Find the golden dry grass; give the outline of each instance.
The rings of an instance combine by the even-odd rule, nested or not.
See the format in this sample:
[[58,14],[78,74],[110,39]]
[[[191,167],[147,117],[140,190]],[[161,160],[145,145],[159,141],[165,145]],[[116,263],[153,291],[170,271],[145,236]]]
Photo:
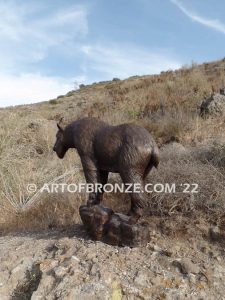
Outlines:
[[[23,211],[24,205],[29,202],[33,195],[27,191],[27,185],[34,182],[39,188],[44,184],[63,174],[72,173],[65,179],[69,182],[84,182],[78,155],[71,149],[64,160],[59,160],[53,152],[52,147],[55,141],[56,121],[63,117],[65,123],[84,116],[95,116],[114,124],[129,122],[134,122],[145,127],[153,134],[161,148],[162,159],[159,170],[152,173],[149,178],[152,182],[197,182],[201,187],[200,193],[193,198],[189,195],[178,194],[174,195],[149,195],[149,212],[160,215],[183,214],[195,215],[201,214],[208,218],[213,216],[217,220],[222,218],[224,208],[223,199],[225,149],[223,145],[225,140],[224,117],[201,119],[198,114],[198,108],[202,100],[213,92],[224,86],[225,79],[224,74],[225,60],[209,64],[195,65],[189,68],[183,68],[174,72],[164,72],[159,75],[130,78],[124,81],[106,82],[87,86],[64,97],[33,105],[27,105],[4,109],[0,109],[0,230],[37,230],[54,226],[62,226],[79,222],[78,209],[81,202],[85,200],[85,195],[69,195],[65,194],[41,195],[35,200],[28,210]],[[129,204],[129,199],[123,195],[106,195],[105,203],[117,210],[127,211]],[[165,145],[174,141],[180,142],[187,150],[180,155],[178,150],[173,150]]]

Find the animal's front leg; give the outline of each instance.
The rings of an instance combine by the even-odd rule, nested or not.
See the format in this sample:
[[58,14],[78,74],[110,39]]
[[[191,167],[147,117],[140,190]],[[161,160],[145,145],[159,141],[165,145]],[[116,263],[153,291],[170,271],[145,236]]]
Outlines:
[[98,204],[102,202],[103,198],[104,190],[104,185],[107,183],[108,179],[108,171],[100,170],[99,173],[99,177],[98,182],[102,183],[101,184],[101,186],[98,190],[97,195],[97,200]]
[[88,206],[92,206],[98,204],[97,196],[96,185],[98,182],[99,175],[99,171],[94,161],[89,157],[86,156],[84,157],[85,156],[81,157],[81,160],[83,168],[86,181],[87,184],[91,184],[94,191],[89,192],[89,196],[87,204]]

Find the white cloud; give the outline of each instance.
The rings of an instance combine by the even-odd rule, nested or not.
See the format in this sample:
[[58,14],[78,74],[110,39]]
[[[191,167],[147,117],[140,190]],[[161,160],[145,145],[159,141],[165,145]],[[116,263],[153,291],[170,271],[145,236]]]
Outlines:
[[81,50],[87,58],[87,64],[86,69],[91,69],[102,73],[109,78],[116,77],[125,78],[134,75],[153,74],[158,73],[163,70],[174,69],[178,68],[182,65],[178,61],[172,58],[169,54],[164,52],[160,53],[160,51],[156,52],[152,52],[146,49],[142,49],[137,47],[133,45],[126,46],[120,45],[106,46],[100,45],[86,45],[81,48]]
[[[52,76],[44,75],[44,71],[40,71],[38,63],[46,57],[45,68],[48,69],[48,57],[52,48],[63,55],[63,51],[68,48],[77,41],[85,37],[88,32],[87,9],[85,6],[69,6],[63,5],[59,10],[56,8],[49,9],[47,5],[45,7],[44,1],[33,3],[29,3],[29,1],[22,1],[18,4],[16,0],[0,1],[0,41],[1,39],[0,48],[0,107],[10,105],[30,103],[47,100],[58,96],[65,93],[74,88],[74,82],[83,82],[84,78],[72,78],[66,79],[56,75]],[[37,70],[29,71],[31,66],[33,70],[35,65]],[[59,63],[55,62],[56,66]]]
[[11,105],[23,104],[32,103],[48,100],[56,97],[59,95],[67,93],[70,90],[74,89],[74,85],[78,82],[78,83],[82,82],[86,79],[82,77],[77,78],[73,78],[66,80],[62,78],[58,77],[51,77],[43,76],[39,74],[21,74],[20,76],[10,75],[0,75],[1,88],[0,91],[0,107],[3,107]]
[[[138,75],[158,73],[163,70],[179,68],[182,64],[175,59],[169,52],[163,51],[151,51],[140,48],[134,45],[118,45],[90,44],[84,45],[84,39],[87,35],[88,31],[88,9],[84,6],[65,6],[59,10],[55,8],[49,10],[37,1],[36,4],[25,1],[21,1],[19,6],[16,0],[0,1],[0,13],[1,17],[0,22],[0,81],[1,85],[0,94],[0,106],[4,106],[14,104],[31,103],[50,99],[65,93],[74,88],[75,80],[79,83],[94,80],[103,80],[115,77],[125,78],[134,75]],[[66,51],[66,59],[70,58],[74,63],[79,56],[81,73],[87,76],[85,77],[63,79],[62,76],[45,76],[43,70],[38,73],[39,63],[46,58],[43,63],[48,64],[48,56],[53,48],[53,53],[59,53],[63,60]],[[59,64],[59,68],[63,68],[61,62],[51,61],[51,63]],[[34,66],[38,69],[32,72],[30,67],[34,70]]]
[[58,11],[56,9],[50,12],[47,11],[40,6],[26,3],[26,5],[16,3],[16,1],[10,1],[6,2],[0,1],[0,13],[1,17],[0,22],[0,38],[1,42],[0,47],[0,57],[1,71],[11,71],[12,69],[28,63],[38,62],[48,55],[48,52],[51,47],[66,48],[67,43],[69,44],[70,42],[85,36],[88,32],[87,9],[83,6],[74,6],[65,8]]
[[225,24],[220,21],[221,20],[213,19],[208,19],[197,14],[191,11],[184,7],[184,6],[180,1],[176,0],[169,0],[174,4],[188,17],[194,21],[199,23],[205,26],[225,34]]

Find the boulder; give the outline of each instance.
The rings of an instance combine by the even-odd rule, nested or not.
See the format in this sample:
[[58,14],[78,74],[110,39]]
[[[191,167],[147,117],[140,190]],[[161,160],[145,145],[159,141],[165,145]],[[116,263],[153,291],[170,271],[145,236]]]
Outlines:
[[179,259],[175,260],[172,262],[172,266],[177,267],[182,274],[190,274],[190,273],[194,274],[198,274],[200,271],[200,267],[196,264],[192,262],[193,261],[188,258],[182,258],[184,259]]
[[203,101],[200,106],[200,116],[204,117],[205,116],[220,116],[224,114],[225,112],[225,96],[222,92],[222,90],[221,89],[221,94],[217,93],[212,94],[210,97],[204,100]]

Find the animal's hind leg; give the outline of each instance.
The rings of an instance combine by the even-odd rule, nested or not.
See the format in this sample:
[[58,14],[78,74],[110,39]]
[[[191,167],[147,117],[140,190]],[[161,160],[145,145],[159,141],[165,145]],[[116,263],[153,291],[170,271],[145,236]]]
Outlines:
[[139,172],[135,170],[128,169],[121,172],[120,173],[122,179],[125,185],[128,184],[132,184],[132,193],[130,194],[131,200],[131,207],[129,213],[131,217],[130,222],[132,223],[136,223],[139,219],[139,218],[143,216],[143,213],[145,205],[145,199],[144,188],[143,177]]
[[97,195],[96,202],[98,205],[101,201],[102,203],[104,191],[103,189],[105,184],[107,183],[108,179],[108,173],[110,172],[101,170],[99,172],[99,178],[98,182],[102,183],[101,184],[101,186],[98,190]]

